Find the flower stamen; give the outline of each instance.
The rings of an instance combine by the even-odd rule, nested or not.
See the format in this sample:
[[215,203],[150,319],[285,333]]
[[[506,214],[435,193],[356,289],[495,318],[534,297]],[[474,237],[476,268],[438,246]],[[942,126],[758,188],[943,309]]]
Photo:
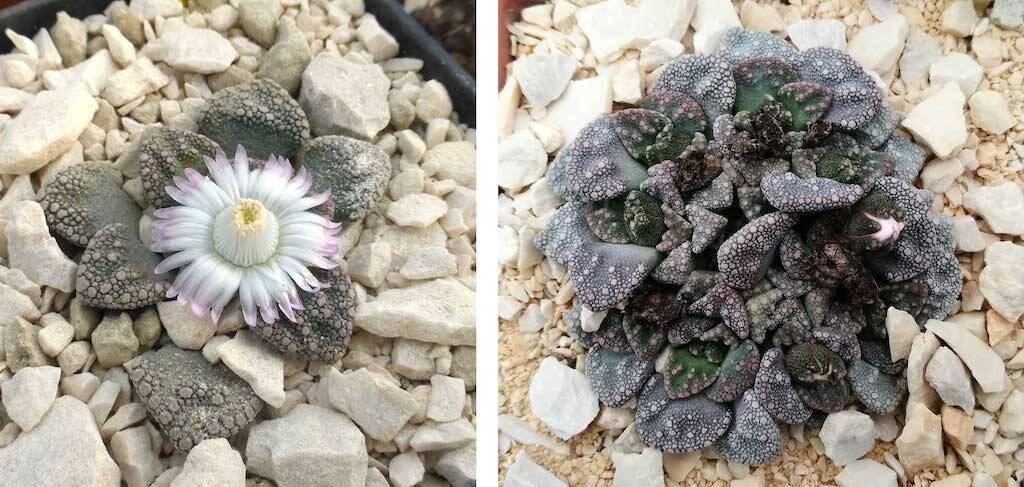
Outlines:
[[259,201],[245,198],[240,200],[234,211],[234,221],[236,230],[242,235],[251,235],[258,232],[264,228],[264,214],[265,208]]
[[242,198],[235,205],[225,208],[218,214],[213,232],[214,249],[225,259],[238,266],[249,267],[264,263],[275,253],[278,245],[278,222],[273,213],[267,210],[261,202],[253,199]]

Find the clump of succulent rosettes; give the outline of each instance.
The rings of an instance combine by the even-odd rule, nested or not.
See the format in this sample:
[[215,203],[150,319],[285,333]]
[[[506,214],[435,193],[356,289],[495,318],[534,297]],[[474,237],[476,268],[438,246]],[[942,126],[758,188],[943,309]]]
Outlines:
[[931,194],[912,186],[926,153],[895,130],[899,116],[886,106],[872,78],[846,52],[818,47],[801,52],[771,34],[734,29],[726,34],[716,54],[684,56],[666,65],[650,93],[637,106],[607,115],[587,125],[553,162],[547,177],[553,190],[567,200],[535,240],[546,255],[566,265],[580,303],[565,317],[570,332],[588,349],[585,372],[602,403],[618,407],[637,397],[636,426],[642,441],[668,452],[688,452],[713,445],[730,461],[747,464],[764,462],[781,452],[778,423],[800,423],[858,402],[875,415],[893,412],[903,398],[905,361],[891,361],[884,322],[889,306],[907,311],[920,322],[945,317],[958,295],[962,280],[947,221],[929,212]]

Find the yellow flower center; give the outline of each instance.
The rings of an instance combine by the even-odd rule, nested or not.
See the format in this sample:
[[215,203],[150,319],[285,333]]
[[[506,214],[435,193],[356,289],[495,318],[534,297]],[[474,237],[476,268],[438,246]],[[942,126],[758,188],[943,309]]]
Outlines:
[[264,216],[265,208],[259,201],[251,199],[241,199],[238,204],[234,209],[234,218],[235,230],[242,235],[251,235],[258,232],[264,228]]
[[248,267],[266,262],[277,250],[279,231],[277,218],[260,201],[252,199],[241,199],[238,203],[222,210],[216,217],[213,232],[213,242],[215,250],[225,259],[238,266]]

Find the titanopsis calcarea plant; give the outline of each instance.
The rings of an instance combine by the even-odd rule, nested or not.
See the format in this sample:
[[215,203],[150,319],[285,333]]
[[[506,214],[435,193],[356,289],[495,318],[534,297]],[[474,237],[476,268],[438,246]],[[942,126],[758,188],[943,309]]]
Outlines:
[[618,407],[637,397],[636,424],[641,440],[666,452],[687,452],[714,445],[729,461],[747,464],[765,462],[782,450],[778,423],[807,423],[814,413],[835,412],[856,402],[875,415],[891,413],[901,401],[906,387],[900,374],[906,362],[890,359],[885,322],[890,306],[910,313],[919,323],[946,316],[960,293],[961,273],[954,255],[949,221],[929,211],[932,195],[911,185],[925,158],[925,151],[894,130],[900,117],[886,105],[875,81],[847,53],[827,47],[799,52],[777,36],[733,28],[713,55],[686,55],[667,64],[647,96],[636,106],[591,121],[559,154],[547,173],[551,189],[567,200],[535,240],[545,255],[566,265],[579,302],[565,317],[570,331],[588,349],[585,372],[602,403]]

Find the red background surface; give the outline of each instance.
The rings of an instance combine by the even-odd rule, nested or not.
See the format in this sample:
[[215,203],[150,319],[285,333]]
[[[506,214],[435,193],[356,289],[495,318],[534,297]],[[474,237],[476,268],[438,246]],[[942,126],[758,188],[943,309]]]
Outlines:
[[20,2],[22,0],[0,0],[0,8],[4,8],[15,4]]

